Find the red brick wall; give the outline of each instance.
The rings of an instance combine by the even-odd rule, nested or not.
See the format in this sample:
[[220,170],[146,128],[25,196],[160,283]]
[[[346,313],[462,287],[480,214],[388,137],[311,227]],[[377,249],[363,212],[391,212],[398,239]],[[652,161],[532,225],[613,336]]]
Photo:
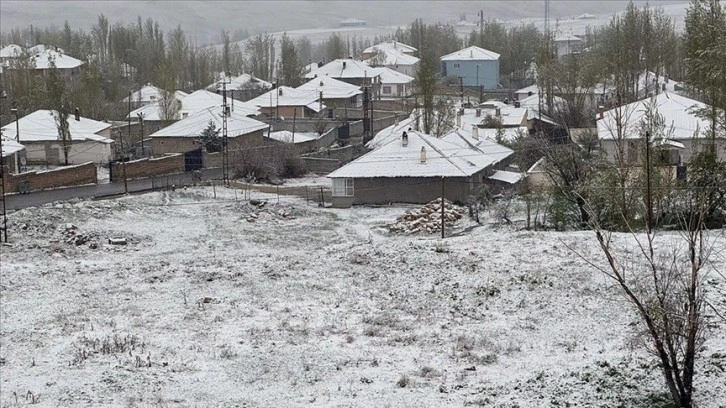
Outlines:
[[93,184],[97,183],[97,170],[95,164],[90,162],[84,164],[57,168],[57,169],[39,172],[34,171],[18,174],[5,174],[5,186],[6,192],[19,192],[19,183],[27,182],[29,190],[36,190],[76,185]]
[[[151,159],[143,159],[126,162],[125,167],[126,178],[129,179],[184,172],[184,158],[183,154],[175,154]],[[124,171],[122,163],[112,163],[112,181],[118,181],[123,180],[124,175]]]

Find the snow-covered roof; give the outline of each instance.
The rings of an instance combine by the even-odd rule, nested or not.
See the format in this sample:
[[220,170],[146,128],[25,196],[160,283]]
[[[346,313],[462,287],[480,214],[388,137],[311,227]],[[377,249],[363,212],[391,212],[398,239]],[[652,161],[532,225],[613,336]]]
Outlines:
[[[387,49],[385,50],[380,50],[383,54],[383,58],[374,62],[378,64],[387,66],[394,65],[414,65],[419,62],[419,58],[411,55],[408,55],[396,50]],[[375,56],[364,61],[368,64],[372,64],[376,58]]]
[[[160,100],[161,96],[161,90],[157,87],[151,84],[147,84],[137,91],[133,92],[131,96],[131,102],[152,103]],[[180,100],[189,94],[185,92],[178,90],[174,92],[176,98]],[[129,97],[127,95],[121,102],[129,102]]]
[[496,143],[494,138],[490,138],[485,135],[482,137],[482,129],[479,129],[479,135],[477,139],[473,139],[472,132],[457,128],[446,134],[441,139],[452,143],[464,148],[474,149],[492,158],[494,163],[497,163],[513,154],[513,150],[505,146]]
[[261,108],[269,108],[279,106],[289,106],[293,107],[302,106],[307,107],[316,112],[320,111],[319,93],[314,89],[306,89],[300,90],[285,86],[281,86],[265,93],[247,102],[250,105]]
[[[208,127],[210,120],[214,122],[217,128],[221,129],[223,124],[222,107],[209,107],[160,130],[150,135],[150,137],[189,137],[196,138]],[[267,129],[269,125],[248,117],[243,113],[236,111],[231,113],[227,118],[227,134],[229,138],[241,136],[263,129]]]
[[[198,90],[181,98],[176,97],[181,103],[181,107],[179,111],[178,117],[191,116],[201,111],[211,107],[221,107],[223,103],[223,96],[206,90]],[[143,113],[145,121],[157,121],[161,120],[160,109],[160,105],[158,101],[131,111],[131,118],[136,118],[139,113]],[[228,98],[228,104],[236,112],[248,116],[259,114],[258,108],[248,102],[232,101]]]
[[36,69],[49,69],[51,65],[52,60],[55,64],[56,68],[61,69],[69,69],[78,67],[82,65],[83,61],[77,59],[52,49],[47,48],[34,54],[31,51],[31,55],[35,58]]
[[327,76],[323,76],[313,79],[304,84],[294,89],[300,91],[304,91],[315,92],[319,95],[322,90],[323,94],[323,99],[333,99],[350,98],[363,93],[362,92],[359,87]]
[[223,72],[217,75],[218,80],[204,88],[211,91],[222,90],[222,86],[221,82],[226,82],[226,89],[230,90],[246,89],[252,86],[257,86],[264,89],[268,89],[272,88],[272,83],[258,78],[253,75],[245,73],[235,77],[226,76]]
[[8,139],[4,137],[2,139],[2,157],[7,157],[25,149],[25,146],[22,145],[14,140]]
[[557,42],[581,42],[582,40],[578,37],[572,34],[562,34],[555,37],[554,41]]
[[[16,127],[19,127],[20,137],[20,142],[53,141],[58,140],[58,130],[55,118],[55,111],[47,110],[38,110],[19,119],[18,124],[11,122],[2,128],[2,132],[5,137],[12,139],[16,139]],[[87,140],[96,141],[104,143],[112,143],[113,140],[96,134],[112,126],[108,123],[102,122],[87,118],[81,117],[77,122],[72,112],[68,118],[68,122],[71,139],[76,141]]]
[[379,67],[375,68],[371,68],[380,79],[380,84],[408,84],[414,81],[416,79],[414,78],[394,70],[387,67]]
[[310,141],[318,139],[320,135],[315,132],[295,132],[294,137],[292,132],[287,130],[283,130],[281,131],[274,131],[270,133],[269,137],[275,140],[286,143],[301,143]]
[[526,107],[515,108],[512,104],[508,105],[497,101],[486,104],[494,107],[485,107],[479,108],[481,112],[479,117],[476,116],[476,109],[472,108],[468,108],[464,110],[464,114],[461,118],[462,128],[466,129],[470,129],[472,124],[482,124],[487,116],[496,117],[499,108],[499,118],[503,127],[520,127],[527,120],[528,110]]
[[402,53],[413,53],[417,51],[416,48],[400,42],[393,40],[390,40],[377,44],[367,48],[363,52],[363,54],[374,53],[378,50],[384,51],[391,50],[398,51]]
[[374,69],[365,63],[351,59],[336,59],[320,67],[315,71],[307,73],[305,76],[306,79],[310,79],[322,76],[329,76],[333,78],[340,79],[344,78],[349,79],[367,78],[371,79],[376,76]]
[[530,91],[533,95],[535,95],[539,93],[539,88],[537,84],[532,84],[532,85],[519,89],[514,93],[517,94],[526,94],[528,95]]
[[[411,130],[406,132],[408,136],[408,142],[405,147],[400,136],[329,174],[328,178],[373,178],[396,177],[467,177],[483,170],[495,162],[493,158],[473,148],[463,148],[455,144],[435,137]],[[425,152],[425,160],[422,162],[422,147]]]
[[461,50],[448,54],[440,58],[443,61],[451,61],[474,60],[499,60],[500,55],[492,51],[487,50],[476,46],[471,46]]
[[0,49],[0,58],[16,58],[21,56],[23,52],[23,48],[15,44],[10,44]]
[[[695,110],[706,108],[705,104],[676,94],[665,92],[652,97],[613,109],[604,112],[601,120],[598,115],[597,123],[598,137],[602,139],[614,139],[617,135],[617,119],[619,109],[622,125],[623,138],[632,139],[641,137],[641,123],[645,118],[647,107],[654,102],[657,113],[662,116],[665,121],[665,135],[660,135],[668,139],[689,139],[703,136],[702,132],[709,127],[709,122],[695,114]],[[658,135],[653,135],[655,139]]]
[[[552,119],[544,115],[540,115],[540,98],[538,94],[534,94],[524,98],[517,101],[522,108],[528,108],[528,118],[538,118],[542,117],[543,121],[547,121]],[[567,102],[562,98],[558,96],[553,96],[552,100],[554,105],[554,109],[564,109]],[[544,100],[542,100],[542,105],[546,104]]]
[[413,115],[411,115],[402,120],[397,124],[391,125],[381,130],[377,133],[374,136],[365,146],[371,149],[374,149],[388,143],[393,138],[400,137],[403,131],[412,126],[414,120]]
[[520,181],[523,177],[522,173],[499,170],[497,170],[494,174],[488,177],[490,179],[505,182],[509,184],[514,184]]

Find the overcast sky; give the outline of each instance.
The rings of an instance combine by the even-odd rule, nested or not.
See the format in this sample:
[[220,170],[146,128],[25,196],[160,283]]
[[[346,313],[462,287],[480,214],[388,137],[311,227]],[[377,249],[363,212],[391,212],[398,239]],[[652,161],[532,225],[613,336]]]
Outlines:
[[[179,25],[200,43],[216,41],[222,28],[231,31],[246,28],[250,33],[319,28],[334,28],[342,19],[354,17],[364,20],[371,26],[406,25],[416,18],[422,18],[428,22],[456,23],[463,13],[467,20],[475,20],[479,10],[483,10],[485,17],[514,20],[531,17],[544,17],[544,0],[472,1],[324,1],[309,0],[289,1],[115,1],[24,1],[2,0],[0,4],[0,25],[3,31],[32,24],[39,27],[53,25],[61,27],[67,19],[73,28],[89,29],[99,14],[104,13],[112,22],[135,22],[138,16],[156,19],[165,31]],[[551,19],[573,18],[585,13],[610,15],[625,8],[627,1],[565,1],[551,0]],[[655,5],[664,5],[685,2],[680,1],[650,1]],[[646,3],[638,0],[637,4]]]

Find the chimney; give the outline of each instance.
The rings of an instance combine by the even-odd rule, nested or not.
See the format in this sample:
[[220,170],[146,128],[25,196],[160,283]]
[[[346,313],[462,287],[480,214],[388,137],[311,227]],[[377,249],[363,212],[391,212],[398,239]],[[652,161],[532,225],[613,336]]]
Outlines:
[[343,69],[345,69],[347,64],[346,61],[343,61],[342,65]]
[[514,101],[514,106],[515,108],[519,108],[521,107],[521,103],[518,101]]
[[458,113],[457,112],[456,119],[456,125],[457,127],[461,127],[461,125],[462,119],[460,114]]
[[481,108],[477,108],[475,112],[475,116],[477,117],[481,117]]
[[80,110],[77,106],[75,109],[75,119],[76,121],[80,121]]
[[320,87],[324,86],[324,82],[322,80],[319,82],[319,86],[322,86]]
[[470,58],[473,58],[473,50],[470,50]]
[[283,90],[282,88],[278,88],[278,96],[282,96],[283,94]]
[[402,146],[404,147],[408,146],[408,134],[404,131],[402,134]]
[[604,114],[605,108],[603,105],[599,105],[598,108],[599,115],[599,119],[603,119],[604,118]]
[[394,125],[398,125],[399,124],[398,113],[394,113]]
[[473,125],[472,128],[472,138],[475,140],[479,140],[478,129],[479,129],[477,125]]
[[666,84],[669,83],[669,75],[667,74],[665,74],[665,82]]
[[664,91],[665,93],[666,89],[666,84],[664,84],[666,83],[662,84],[662,91]]
[[423,165],[424,162],[425,164],[427,159],[426,154],[426,150],[424,146],[421,147],[420,157],[420,161]]
[[501,115],[501,108],[496,108],[495,111],[495,115],[496,117],[500,117]]

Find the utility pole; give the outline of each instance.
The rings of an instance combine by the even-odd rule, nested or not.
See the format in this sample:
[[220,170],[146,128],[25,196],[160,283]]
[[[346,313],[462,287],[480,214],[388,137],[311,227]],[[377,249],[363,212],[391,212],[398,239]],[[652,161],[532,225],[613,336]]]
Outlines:
[[[5,167],[3,150],[2,145],[3,138],[2,133],[2,129],[0,129],[0,203],[2,206],[1,213],[2,211],[2,227],[0,231],[1,234],[0,237],[3,241],[3,242],[7,243],[8,239],[7,220],[6,210],[5,189]],[[5,99],[7,98],[7,94],[4,90],[0,98]]]
[[[124,152],[123,138],[122,137],[123,133],[122,131],[119,133],[120,137],[121,150],[122,170],[122,174],[124,182],[124,190],[127,195],[128,193],[128,187],[126,169],[126,158]],[[131,138],[131,105],[132,93],[133,92],[129,91],[128,106],[128,135],[129,141]]]
[[[19,112],[17,108],[13,108],[9,111],[15,116],[16,122],[16,142],[20,143],[19,132]],[[14,156],[15,166],[15,173],[18,174],[20,173],[19,161],[19,157],[17,153],[17,151]]]
[[292,143],[294,147],[295,128],[296,122],[296,116],[297,110],[298,109],[294,108],[293,120],[292,133]]
[[145,156],[144,143],[144,118],[145,116],[143,112],[138,112],[137,115],[139,117],[140,125],[141,137],[140,135],[141,149],[141,154],[144,158],[146,155]]
[[441,238],[444,239],[445,237],[445,221],[444,223],[445,217],[445,178],[443,175],[441,178],[441,234]]
[[227,82],[222,82],[223,105],[222,124],[223,148],[222,156],[223,166],[223,179],[225,186],[229,186],[229,176],[228,163],[229,159],[228,154],[228,129],[227,122],[229,114],[229,109],[227,104],[226,87]]
[[460,88],[460,98],[461,106],[463,109],[464,99],[464,93],[463,80],[463,76],[459,76]]

